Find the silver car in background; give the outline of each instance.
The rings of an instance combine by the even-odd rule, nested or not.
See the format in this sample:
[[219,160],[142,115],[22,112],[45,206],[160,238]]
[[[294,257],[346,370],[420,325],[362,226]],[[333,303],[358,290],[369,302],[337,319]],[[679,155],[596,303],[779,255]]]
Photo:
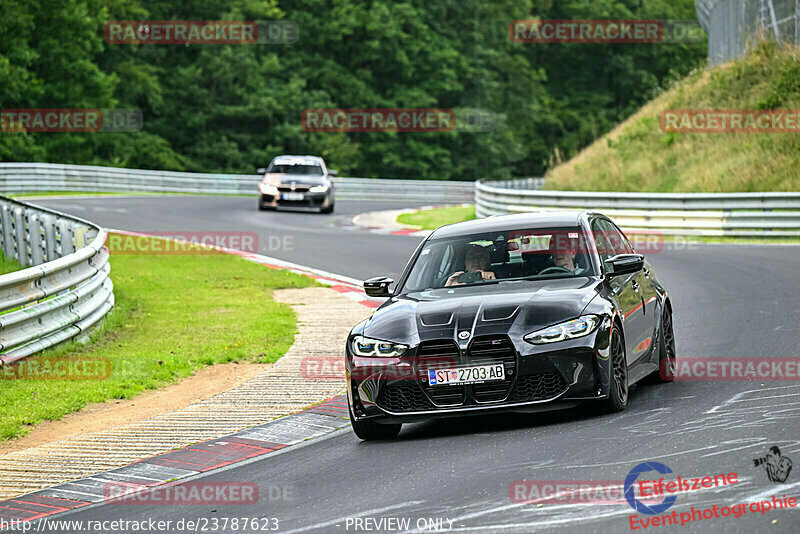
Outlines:
[[299,156],[285,155],[274,158],[267,168],[258,169],[258,173],[264,176],[259,185],[259,210],[276,209],[280,207],[319,211],[321,213],[332,213],[335,205],[334,185],[331,178],[337,171],[328,170],[323,158],[314,156]]

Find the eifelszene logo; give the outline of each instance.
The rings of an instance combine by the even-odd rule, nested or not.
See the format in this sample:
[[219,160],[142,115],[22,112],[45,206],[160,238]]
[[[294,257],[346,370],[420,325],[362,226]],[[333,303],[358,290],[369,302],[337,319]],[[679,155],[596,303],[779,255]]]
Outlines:
[[630,506],[635,510],[640,513],[651,515],[657,515],[667,510],[674,504],[677,499],[677,495],[672,495],[665,497],[663,501],[657,504],[651,505],[643,503],[641,500],[637,499],[634,490],[635,484],[640,474],[652,471],[656,471],[661,475],[674,472],[664,464],[657,462],[645,462],[634,467],[628,474],[624,482],[624,495]]

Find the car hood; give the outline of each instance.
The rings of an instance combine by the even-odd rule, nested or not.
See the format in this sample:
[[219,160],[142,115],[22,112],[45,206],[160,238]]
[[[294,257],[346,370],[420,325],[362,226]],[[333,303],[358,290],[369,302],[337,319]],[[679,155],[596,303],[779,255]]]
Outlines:
[[265,175],[264,181],[274,184],[289,184],[292,182],[296,182],[297,184],[320,185],[329,181],[329,177],[325,175],[304,175],[280,173],[270,173]]
[[[393,297],[377,310],[364,326],[363,336],[415,346],[420,342],[432,339],[456,339],[463,345],[475,336],[505,334],[515,337],[567,320],[578,317],[596,295],[601,282],[599,278],[576,277],[578,278],[507,282],[459,288],[446,288],[407,294]],[[458,338],[459,332],[470,332],[467,338]]]

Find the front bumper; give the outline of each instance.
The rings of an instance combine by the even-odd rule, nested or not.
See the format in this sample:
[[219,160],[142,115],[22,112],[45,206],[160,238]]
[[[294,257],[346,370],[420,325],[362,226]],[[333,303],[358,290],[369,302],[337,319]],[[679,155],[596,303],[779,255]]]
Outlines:
[[[610,370],[609,354],[610,320],[606,320],[594,333],[582,338],[546,345],[531,345],[521,340],[514,342],[506,335],[477,336],[465,351],[452,344],[455,350],[442,359],[432,359],[422,344],[400,358],[371,358],[355,357],[347,347],[345,365],[350,406],[355,418],[399,422],[409,422],[438,417],[459,416],[503,411],[524,412],[554,410],[573,407],[583,401],[608,398]],[[486,382],[480,385],[428,386],[427,371],[434,368],[446,368],[500,362],[505,366],[506,381]],[[494,341],[498,349],[494,354],[476,350],[473,344]],[[480,352],[480,357],[473,356],[473,352]]]
[[276,195],[260,194],[260,203],[262,207],[267,208],[276,209],[280,207],[308,209],[315,209],[322,210],[330,207],[333,201],[333,197],[330,191],[318,193],[304,192],[302,200],[287,200],[283,199],[283,192]]

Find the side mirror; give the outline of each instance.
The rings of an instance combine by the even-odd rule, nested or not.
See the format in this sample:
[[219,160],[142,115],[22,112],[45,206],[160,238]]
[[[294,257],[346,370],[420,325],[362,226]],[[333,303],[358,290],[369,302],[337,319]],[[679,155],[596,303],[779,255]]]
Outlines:
[[262,175],[266,173],[267,169],[265,168],[258,168],[257,170],[257,174],[261,174]]
[[393,279],[386,277],[376,277],[365,281],[364,284],[364,289],[367,295],[371,297],[390,297],[393,295],[389,289],[389,286],[394,283]]
[[644,268],[644,256],[640,254],[619,254],[604,261],[607,268],[606,276],[612,277],[627,274],[635,273]]
[[328,169],[328,174],[332,176],[337,176],[338,174],[338,170],[336,170]]

